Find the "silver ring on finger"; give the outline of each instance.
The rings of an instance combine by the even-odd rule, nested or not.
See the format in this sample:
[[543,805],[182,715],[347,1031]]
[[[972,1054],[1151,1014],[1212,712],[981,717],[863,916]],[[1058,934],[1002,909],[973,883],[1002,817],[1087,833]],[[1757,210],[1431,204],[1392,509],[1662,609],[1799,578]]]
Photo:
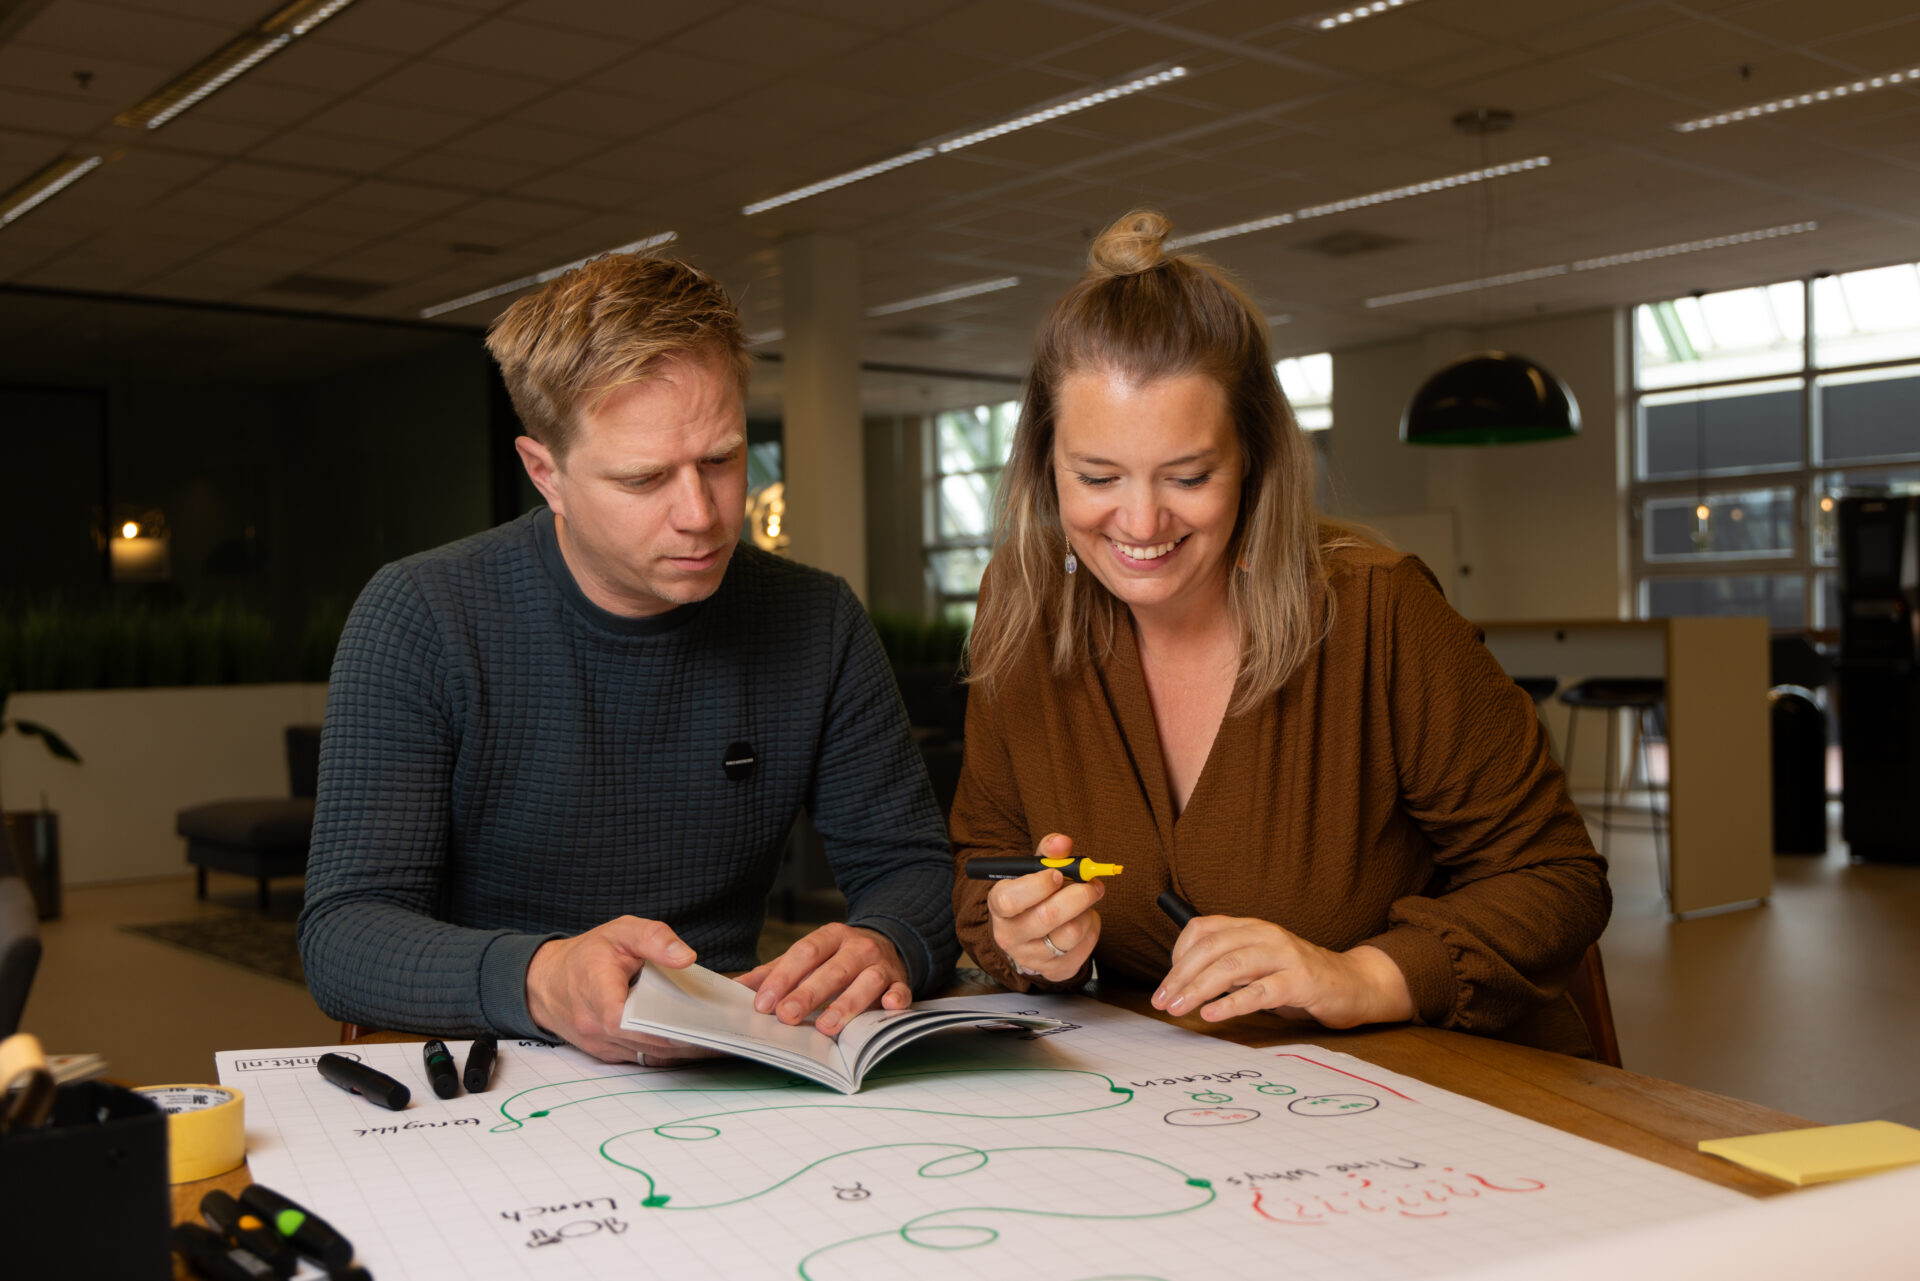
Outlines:
[[1058,947],[1051,938],[1050,933],[1043,936],[1042,941],[1054,958],[1058,958],[1066,956],[1068,951]]

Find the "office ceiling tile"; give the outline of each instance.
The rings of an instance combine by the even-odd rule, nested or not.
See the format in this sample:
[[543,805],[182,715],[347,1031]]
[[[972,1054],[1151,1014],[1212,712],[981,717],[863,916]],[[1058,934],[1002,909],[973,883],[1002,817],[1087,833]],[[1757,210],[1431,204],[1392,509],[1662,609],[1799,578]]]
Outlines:
[[301,39],[267,59],[252,74],[264,83],[289,85],[336,93],[355,91],[388,73],[403,61],[394,53],[372,51],[344,45],[332,45]]
[[111,120],[113,110],[98,103],[61,94],[41,93],[0,88],[0,124],[8,128],[69,136],[89,134]]
[[701,20],[702,10],[717,6],[711,1],[706,7],[652,0],[608,4],[605,0],[519,0],[501,14],[513,20],[533,24],[543,24],[579,33],[612,38],[639,48],[658,42]]
[[306,129],[295,129],[278,134],[254,147],[251,154],[263,160],[287,166],[309,166],[343,175],[369,175],[377,173],[416,152],[417,146],[333,135]]
[[735,62],[718,61],[675,50],[653,48],[619,62],[584,79],[583,86],[611,93],[633,96],[690,110],[730,101],[773,80],[776,73]]
[[856,52],[825,58],[808,68],[808,75],[838,83],[858,84],[864,89],[910,100],[945,100],[954,86],[994,73],[999,64],[982,56],[907,39],[883,38],[859,47]]
[[[959,6],[965,0],[835,0],[830,12],[836,21],[881,32],[899,31],[929,21]],[[764,0],[765,7],[816,16],[823,7],[815,0]]]
[[442,143],[471,128],[477,119],[469,114],[355,98],[348,98],[310,117],[302,123],[305,127],[319,133],[386,143],[396,146],[421,147]]
[[788,71],[805,68],[816,61],[840,55],[874,40],[872,30],[819,17],[824,8],[805,13],[746,3],[728,8],[705,21],[677,33],[667,42],[667,49],[706,58]]
[[483,21],[481,14],[437,0],[429,4],[413,0],[360,0],[333,17],[304,39],[323,45],[342,46],[406,56],[421,56],[464,31],[472,30]]
[[445,143],[444,151],[453,155],[520,161],[551,167],[562,167],[606,146],[604,140],[575,133],[565,133],[504,121],[478,126]]
[[1112,23],[1026,0],[969,0],[959,6],[913,27],[911,35],[915,41],[964,50],[1001,63],[1021,63],[1065,46],[1084,44],[1115,31]]
[[366,87],[360,96],[371,101],[398,103],[473,116],[493,116],[513,110],[554,91],[552,84],[497,71],[425,59],[411,61]]
[[761,89],[743,95],[729,108],[742,114],[779,119],[792,126],[805,129],[836,130],[844,126],[869,119],[890,119],[902,104],[896,99],[857,88],[809,78],[794,78],[775,82]]
[[126,103],[137,100],[167,78],[172,68],[147,60],[126,60],[30,46],[17,38],[0,46],[0,87],[94,103],[109,117]]
[[515,110],[512,119],[523,125],[588,135],[603,139],[641,138],[652,128],[683,113],[681,109],[665,104],[584,88],[568,88],[554,91]]
[[1392,19],[1362,22],[1316,34],[1314,38],[1288,51],[1296,56],[1340,70],[1371,76],[1389,74],[1454,58],[1474,55],[1488,43],[1484,38],[1457,32],[1421,20],[1416,10]]
[[420,183],[441,185],[475,193],[501,191],[526,183],[545,170],[543,164],[455,155],[441,150],[413,155],[386,168],[383,176]]
[[513,20],[491,19],[445,41],[434,50],[435,60],[496,70],[557,83],[568,83],[612,65],[633,52],[635,47],[625,41]]
[[276,85],[248,77],[244,77],[215,92],[158,130],[145,131],[146,136],[164,139],[175,124],[195,115],[250,127],[280,128],[297,124],[339,100],[337,95],[291,85]]
[[127,62],[159,64],[184,71],[242,31],[248,23],[198,18],[191,12],[169,13],[150,8],[92,3],[87,0],[56,0],[33,17],[13,36],[20,44],[75,55],[100,56]]

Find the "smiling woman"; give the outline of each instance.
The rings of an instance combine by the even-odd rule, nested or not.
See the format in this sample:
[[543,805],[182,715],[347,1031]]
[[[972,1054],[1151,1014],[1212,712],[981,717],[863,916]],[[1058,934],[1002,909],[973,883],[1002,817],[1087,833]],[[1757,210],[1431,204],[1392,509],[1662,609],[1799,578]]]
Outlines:
[[[1264,319],[1239,288],[1201,259],[1164,253],[1168,221],[1146,212],[1122,218],[1093,244],[1088,272],[1044,322],[1000,496],[997,535],[973,633],[966,752],[953,814],[956,926],[970,955],[1015,989],[1078,987],[1091,973],[1153,985],[1156,1008],[1216,1020],[1264,1009],[1340,1027],[1411,1018],[1590,1054],[1588,1038],[1563,989],[1611,907],[1606,879],[1530,704],[1440,594],[1425,566],[1324,521],[1312,507],[1313,459],[1276,379]],[[1035,854],[1123,863],[1126,875],[1069,883],[1053,870],[987,883],[964,875],[972,858]],[[1168,888],[1198,912],[1175,924],[1155,904]]]

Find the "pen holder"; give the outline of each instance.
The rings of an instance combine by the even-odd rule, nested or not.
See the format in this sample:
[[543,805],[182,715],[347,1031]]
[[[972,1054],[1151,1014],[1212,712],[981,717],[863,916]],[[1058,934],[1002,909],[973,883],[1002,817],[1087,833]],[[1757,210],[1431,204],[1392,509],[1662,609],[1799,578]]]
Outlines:
[[105,1277],[160,1281],[173,1276],[169,1236],[172,1216],[166,1115],[155,1103],[129,1090],[93,1080],[60,1087],[47,1125],[0,1137],[0,1254],[8,1277]]

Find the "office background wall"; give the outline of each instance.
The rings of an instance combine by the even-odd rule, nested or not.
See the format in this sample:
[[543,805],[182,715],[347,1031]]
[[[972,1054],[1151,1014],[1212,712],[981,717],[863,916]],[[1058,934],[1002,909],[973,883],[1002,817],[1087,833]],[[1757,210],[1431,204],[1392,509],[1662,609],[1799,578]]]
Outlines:
[[[317,612],[344,610],[374,570],[387,561],[488,527],[501,503],[494,483],[511,443],[491,365],[476,331],[4,290],[0,302],[0,449],[5,451],[8,564],[0,595],[11,608],[30,603],[163,609],[226,603],[266,615],[274,637],[272,676],[295,677],[301,631]],[[143,521],[161,515],[169,541],[169,573],[159,581],[111,582],[99,540],[126,520]]]
[[[1413,339],[1334,352],[1334,424],[1327,443],[1331,513],[1360,520],[1417,513],[1451,513],[1454,525],[1453,605],[1468,617],[1481,621],[1624,616],[1629,583],[1625,512],[1624,343],[1618,315],[1606,309],[1471,330],[1441,330]],[[1537,360],[1567,383],[1582,411],[1582,433],[1573,439],[1507,446],[1411,447],[1399,442],[1400,413],[1427,375],[1457,355],[1488,348],[1518,352]]]

